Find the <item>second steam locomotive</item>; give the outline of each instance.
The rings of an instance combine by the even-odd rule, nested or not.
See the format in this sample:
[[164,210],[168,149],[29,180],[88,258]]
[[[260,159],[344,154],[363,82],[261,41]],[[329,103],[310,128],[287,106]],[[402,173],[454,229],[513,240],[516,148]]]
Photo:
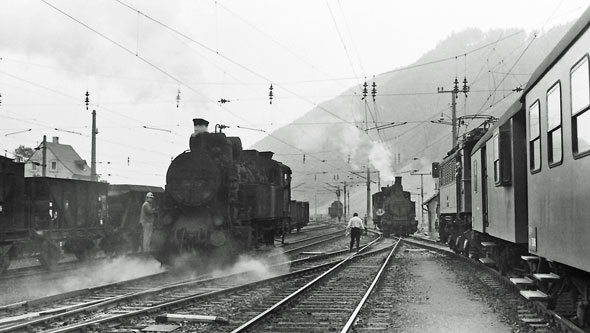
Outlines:
[[415,202],[410,200],[410,192],[404,191],[401,182],[401,177],[396,177],[395,182],[392,186],[382,187],[380,192],[375,193],[372,197],[373,201],[373,214],[375,218],[375,225],[378,226],[386,237],[392,234],[404,236],[415,233],[417,229]]

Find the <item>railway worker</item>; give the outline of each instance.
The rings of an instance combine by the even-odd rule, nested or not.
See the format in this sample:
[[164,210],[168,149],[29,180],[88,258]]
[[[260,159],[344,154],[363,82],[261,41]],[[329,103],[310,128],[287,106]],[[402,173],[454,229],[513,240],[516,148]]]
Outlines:
[[150,243],[153,230],[154,221],[155,213],[155,209],[152,203],[154,196],[152,192],[148,192],[146,195],[145,200],[141,208],[140,215],[140,223],[143,229],[142,244],[142,251],[147,253],[150,249]]
[[346,228],[346,234],[350,233],[351,240],[350,243],[350,250],[352,253],[354,243],[356,240],[356,247],[358,253],[360,246],[360,238],[362,233],[366,230],[362,219],[358,217],[358,213],[355,212],[352,218],[350,219]]

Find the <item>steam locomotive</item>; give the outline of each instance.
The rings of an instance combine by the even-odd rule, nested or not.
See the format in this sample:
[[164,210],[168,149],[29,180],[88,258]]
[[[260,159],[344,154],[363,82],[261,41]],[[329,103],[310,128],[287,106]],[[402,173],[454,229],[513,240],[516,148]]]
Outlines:
[[[290,208],[291,200],[291,168],[272,159],[273,152],[261,152],[254,150],[243,150],[240,137],[228,137],[220,131],[224,126],[218,125],[214,134],[207,131],[208,121],[199,118],[193,120],[194,131],[189,140],[190,150],[180,154],[171,163],[167,172],[164,199],[160,214],[161,222],[152,237],[152,246],[158,259],[164,262],[169,262],[177,255],[191,253],[217,253],[231,258],[236,254],[263,245],[273,245],[275,237],[289,231],[291,224]],[[292,223],[298,229],[302,226]]]
[[331,219],[336,219],[340,222],[341,219],[343,215],[343,203],[338,200],[333,202],[332,203],[330,207],[328,207],[328,215],[329,215]]
[[521,289],[521,294],[527,299],[545,301],[551,310],[564,306],[571,310],[560,313],[584,326],[590,325],[590,248],[589,244],[590,188],[590,80],[590,7],[571,28],[535,71],[529,80],[521,98],[508,108],[501,118],[487,131],[470,132],[436,169],[440,171],[440,204],[441,240],[447,241],[453,250],[479,259],[482,263],[497,267],[499,271],[512,277],[511,281]]
[[373,209],[374,223],[383,233],[387,237],[393,233],[404,237],[417,231],[417,224],[416,217],[415,202],[410,200],[410,192],[403,190],[401,177],[396,177],[395,182],[392,186],[382,187],[381,191],[372,195]]

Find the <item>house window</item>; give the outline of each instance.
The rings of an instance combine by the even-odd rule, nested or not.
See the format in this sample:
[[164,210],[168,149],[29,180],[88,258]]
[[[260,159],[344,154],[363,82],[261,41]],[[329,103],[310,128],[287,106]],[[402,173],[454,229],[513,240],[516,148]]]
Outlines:
[[561,115],[562,111],[561,104],[561,98],[560,83],[558,82],[547,92],[547,111],[548,125],[547,132],[548,157],[549,165],[555,165],[562,161],[562,136]]
[[51,161],[50,164],[50,170],[53,171],[57,171],[57,161]]
[[530,170],[534,172],[540,170],[541,166],[541,148],[540,125],[540,106],[538,100],[533,103],[529,109],[529,132],[530,166]]
[[572,121],[572,136],[573,152],[575,156],[590,152],[590,112],[588,112],[590,105],[590,80],[588,60],[588,56],[586,56],[572,68],[571,75],[571,87]]
[[31,162],[31,167],[32,171],[37,171],[38,168],[37,165],[38,162],[32,161]]

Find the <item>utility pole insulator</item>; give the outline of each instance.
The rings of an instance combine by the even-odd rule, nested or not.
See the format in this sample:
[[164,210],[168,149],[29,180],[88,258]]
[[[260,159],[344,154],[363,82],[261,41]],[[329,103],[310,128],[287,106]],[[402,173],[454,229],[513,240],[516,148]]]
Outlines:
[[470,87],[466,84],[468,83],[466,77],[464,78],[463,83],[463,87],[459,91],[459,82],[456,76],[454,81],[454,85],[452,90],[444,90],[444,87],[437,88],[437,93],[450,93],[452,98],[451,106],[452,116],[451,124],[452,126],[452,147],[454,148],[457,143],[457,127],[456,104],[456,99],[459,93],[464,93],[466,98],[469,91],[470,91]]
[[273,88],[274,90],[272,83],[269,88],[269,98],[270,104],[272,104],[273,96]]

